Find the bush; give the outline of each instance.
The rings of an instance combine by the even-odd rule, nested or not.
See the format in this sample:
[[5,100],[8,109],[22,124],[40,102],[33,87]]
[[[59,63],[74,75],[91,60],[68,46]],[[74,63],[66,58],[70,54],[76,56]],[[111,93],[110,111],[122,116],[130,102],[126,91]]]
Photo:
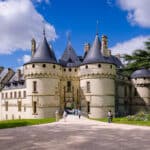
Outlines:
[[144,112],[140,112],[134,115],[131,115],[127,116],[127,120],[130,121],[150,121],[150,114],[145,114]]

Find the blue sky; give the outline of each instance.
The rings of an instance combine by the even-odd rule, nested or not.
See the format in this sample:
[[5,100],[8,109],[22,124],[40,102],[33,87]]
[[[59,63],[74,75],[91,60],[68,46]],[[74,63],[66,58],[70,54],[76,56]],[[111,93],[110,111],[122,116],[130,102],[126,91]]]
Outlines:
[[71,34],[71,40],[72,44],[78,55],[83,55],[83,49],[84,43],[88,42],[92,44],[96,33],[96,25],[97,19],[99,22],[98,29],[100,38],[104,34],[108,36],[109,47],[112,51],[113,54],[117,54],[130,53],[135,49],[139,48],[143,48],[143,42],[150,38],[150,18],[148,14],[150,14],[149,5],[150,7],[150,0],[142,0],[144,1],[136,0],[131,1],[129,0],[31,0],[6,0],[4,1],[0,0],[0,19],[2,23],[0,25],[0,66],[11,67],[15,69],[21,66],[25,62],[29,59],[30,51],[30,41],[33,37],[37,40],[37,44],[42,38],[42,33],[43,25],[42,21],[44,20],[45,24],[47,38],[52,45],[55,51],[57,58],[60,58],[65,48],[66,44],[66,35],[69,31]]

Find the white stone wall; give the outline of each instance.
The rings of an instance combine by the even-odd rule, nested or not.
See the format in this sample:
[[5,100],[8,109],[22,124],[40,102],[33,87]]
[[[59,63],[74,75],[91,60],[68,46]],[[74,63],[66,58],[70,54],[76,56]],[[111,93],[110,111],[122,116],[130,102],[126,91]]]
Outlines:
[[[1,112],[1,118],[2,120],[11,119],[17,119],[26,118],[30,118],[30,110],[31,108],[29,104],[29,100],[24,97],[23,94],[25,90],[26,92],[26,89],[22,88],[24,89],[19,89],[3,90],[1,93],[1,103],[2,107]],[[21,111],[18,111],[18,101],[21,101]],[[8,102],[8,111],[6,111],[5,106],[5,102]],[[17,93],[16,98],[14,96],[14,92],[16,92]],[[21,97],[19,97],[19,92],[21,92]],[[12,91],[12,97],[11,99],[10,94]],[[2,92],[4,96],[3,97],[2,99]],[[6,96],[6,92],[7,94],[7,99]]]

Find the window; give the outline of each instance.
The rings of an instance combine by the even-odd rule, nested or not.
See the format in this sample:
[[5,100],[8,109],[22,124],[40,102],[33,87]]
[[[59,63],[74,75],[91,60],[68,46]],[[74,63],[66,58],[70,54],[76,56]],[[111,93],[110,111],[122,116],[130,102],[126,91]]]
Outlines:
[[7,99],[7,95],[8,96],[6,92],[5,94],[5,98]]
[[98,67],[101,68],[101,64],[98,64]]
[[32,68],[35,68],[35,64],[32,64]]
[[124,95],[126,98],[127,94],[127,86],[125,86],[124,89]]
[[112,68],[112,65],[110,65],[110,68]]
[[69,69],[70,73],[72,70],[70,67]]
[[26,112],[26,106],[24,106],[24,112]]
[[25,99],[26,95],[26,91],[23,91],[23,96]]
[[10,98],[12,98],[12,92],[10,92]]
[[14,93],[14,98],[18,97],[17,96],[17,93],[15,91]]
[[67,92],[71,92],[71,81],[68,81],[67,84]]
[[64,73],[66,70],[67,69],[64,69]]
[[18,94],[18,98],[21,98],[21,91],[19,91]]
[[75,72],[77,72],[77,69],[75,69]]
[[90,92],[90,82],[88,80],[87,85],[87,92]]
[[54,70],[56,67],[54,64],[53,66]]
[[5,104],[5,111],[8,111],[8,101],[6,101]]
[[87,113],[90,113],[90,102],[87,102]]
[[18,110],[20,113],[21,109],[21,101],[18,101]]
[[4,97],[4,93],[2,93],[2,100]]
[[37,92],[37,82],[35,81],[33,81],[33,92]]
[[87,70],[88,66],[88,65],[86,65],[85,67]]
[[44,69],[46,66],[46,64],[41,65],[43,66]]
[[138,93],[136,87],[134,90],[134,96],[138,96]]
[[34,101],[33,104],[33,114],[36,114],[37,112],[37,102]]

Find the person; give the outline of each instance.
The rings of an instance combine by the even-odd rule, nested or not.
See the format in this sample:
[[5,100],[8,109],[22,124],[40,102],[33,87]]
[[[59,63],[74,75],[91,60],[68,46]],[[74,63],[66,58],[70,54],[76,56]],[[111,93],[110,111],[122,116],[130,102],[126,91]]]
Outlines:
[[109,110],[107,115],[108,119],[108,123],[111,123],[112,121],[113,116],[111,112],[111,110]]
[[78,109],[78,114],[80,120],[81,114],[81,113],[80,109]]
[[66,122],[67,113],[65,109],[63,113],[64,122]]
[[59,110],[56,110],[55,114],[56,120],[57,122],[59,119]]

